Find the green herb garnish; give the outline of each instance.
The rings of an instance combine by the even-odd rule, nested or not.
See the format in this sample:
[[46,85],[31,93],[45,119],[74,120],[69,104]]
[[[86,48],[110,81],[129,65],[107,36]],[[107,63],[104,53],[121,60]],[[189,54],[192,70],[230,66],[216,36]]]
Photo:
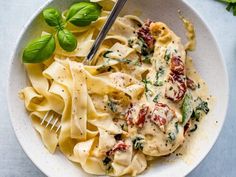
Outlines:
[[230,12],[232,8],[233,14],[235,17],[236,15],[236,0],[217,0],[223,2],[227,4],[226,10]]
[[178,122],[175,122],[175,125],[176,133],[179,133]]
[[62,29],[64,30],[59,30],[57,34],[58,41],[60,45],[65,51],[70,52],[74,51],[76,49],[77,45],[77,40],[73,34],[68,30],[66,29]]
[[136,66],[141,66],[143,64],[138,60],[140,59],[137,59],[133,61],[132,64],[134,64]]
[[126,123],[122,124],[120,126],[122,130],[127,131],[128,131],[128,127]]
[[152,82],[148,80],[145,78],[146,79],[142,79],[143,84],[144,82],[145,90],[145,95],[148,100],[148,95],[149,97],[151,93],[152,96],[153,92],[148,88],[148,84],[152,84]]
[[206,115],[210,110],[208,106],[208,104],[205,100],[204,102],[199,96],[197,99],[197,102],[199,102],[198,106],[195,108],[196,111],[199,110],[203,111]]
[[160,66],[158,71],[156,73],[156,82],[153,84],[156,86],[162,86],[163,84],[163,82],[160,78],[164,73],[165,72],[163,67],[161,66]]
[[145,92],[148,92],[149,91],[148,84],[152,84],[152,82],[150,80],[144,79],[141,81],[144,83],[145,87]]
[[168,138],[170,141],[174,141],[176,138],[176,137],[175,133],[171,132],[168,133]]
[[144,63],[149,64],[151,64],[151,58],[148,54],[148,56],[143,56],[141,61]]
[[111,159],[109,157],[105,157],[103,160],[103,164],[106,166],[107,165],[111,162]]
[[117,110],[117,106],[116,108],[117,104],[115,102],[110,99],[109,98],[107,104],[110,109],[112,112],[116,112]]
[[111,163],[112,163],[112,159],[108,157],[105,157],[102,162],[104,163],[102,164],[106,167],[106,171],[107,173],[111,172],[112,168]]
[[137,38],[140,40],[141,44],[141,52],[142,56],[146,56],[151,54],[151,52],[145,41],[144,42],[143,38]]
[[78,2],[80,3],[76,3],[70,7],[68,11],[66,16],[66,20],[74,25],[79,26],[86,26],[90,24],[92,23],[90,22],[97,20],[98,18],[101,14],[101,7],[99,4],[91,2]]
[[160,93],[158,94],[154,97],[153,102],[157,103],[160,96]]
[[133,148],[136,150],[143,150],[144,144],[144,139],[141,137],[136,137],[136,138],[132,140],[133,144]]
[[23,55],[23,62],[26,63],[38,63],[42,62],[47,59],[52,55],[55,50],[56,45],[55,44],[55,39],[53,35],[51,34],[46,34],[48,35],[44,35],[39,38],[36,39],[29,43],[24,50]]
[[193,98],[190,92],[187,92],[185,95],[181,109],[182,113],[182,124],[185,125],[187,123],[191,116],[193,112]]
[[63,22],[61,17],[61,13],[56,9],[52,8],[48,8],[43,11],[43,16],[45,21],[49,26],[56,27],[59,29],[59,28],[63,28]]
[[67,23],[69,22],[78,26],[84,26],[88,25],[99,17],[101,13],[101,6],[96,3],[88,2],[80,2],[71,6],[69,10],[66,15],[67,15],[66,20],[63,20],[62,15],[61,17],[61,12],[54,8],[48,8],[43,10],[43,17],[46,23],[50,26],[54,28],[56,32],[52,34],[47,34],[40,37],[30,42],[24,49],[22,59],[24,63],[40,63],[46,60],[52,56],[55,50],[56,46],[56,40],[55,36],[57,36],[58,42],[61,48],[68,52],[74,51],[77,47],[77,40],[73,33],[67,29],[65,29]]
[[125,59],[116,59],[114,60],[121,62],[119,63],[124,63],[128,64],[131,63],[131,60],[127,59],[123,58]]
[[164,58],[166,61],[168,63],[170,59],[171,53],[169,49],[166,49],[165,53]]
[[199,121],[200,116],[201,118],[202,113],[208,114],[208,113],[210,110],[208,106],[208,104],[205,100],[204,102],[199,96],[196,100],[193,101],[196,102],[197,105],[193,111],[193,112],[191,117],[196,119],[196,121]]

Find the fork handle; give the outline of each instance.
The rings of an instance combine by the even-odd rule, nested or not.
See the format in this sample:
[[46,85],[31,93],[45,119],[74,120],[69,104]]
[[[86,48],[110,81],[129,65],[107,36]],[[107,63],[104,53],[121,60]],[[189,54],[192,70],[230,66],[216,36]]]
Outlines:
[[117,1],[112,10],[106,22],[101,30],[98,35],[91,49],[83,63],[86,64],[92,63],[91,62],[91,61],[96,53],[98,49],[105,37],[108,32],[116,19],[123,7],[127,0],[117,0]]

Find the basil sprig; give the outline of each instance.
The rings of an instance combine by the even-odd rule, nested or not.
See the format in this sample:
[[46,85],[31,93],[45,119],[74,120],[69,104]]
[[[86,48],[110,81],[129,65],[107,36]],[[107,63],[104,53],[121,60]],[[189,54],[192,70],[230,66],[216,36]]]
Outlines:
[[60,46],[65,50],[69,52],[71,52],[75,50],[77,46],[77,40],[73,34],[68,30],[66,29],[62,29],[64,30],[59,30],[57,34],[57,36]]
[[43,11],[43,15],[44,19],[49,26],[56,27],[60,27],[62,24],[62,20],[61,13],[56,9],[52,8],[48,8]]
[[230,12],[232,8],[233,14],[235,17],[236,15],[236,0],[217,0],[227,4],[226,10]]
[[67,13],[66,20],[74,25],[79,26],[86,26],[90,24],[92,23],[90,22],[97,20],[98,18],[101,14],[101,7],[100,5],[96,3],[86,2],[82,2],[74,4],[70,7],[68,12]]
[[56,46],[56,38],[61,48],[68,52],[74,51],[77,47],[77,40],[73,33],[66,28],[66,24],[69,22],[75,25],[80,26],[88,26],[91,22],[96,20],[101,14],[101,6],[96,3],[88,2],[80,2],[71,6],[67,14],[66,20],[63,20],[61,12],[54,8],[48,8],[43,11],[43,17],[46,23],[50,26],[54,28],[56,32],[52,34],[47,34],[40,37],[30,42],[24,49],[22,59],[24,63],[38,63],[42,62],[46,60],[52,56],[55,50]]
[[36,39],[28,44],[24,50],[23,55],[23,62],[26,63],[39,63],[45,60],[51,56],[55,50],[55,39],[53,35],[51,34],[46,34],[48,35],[44,35],[37,39]]

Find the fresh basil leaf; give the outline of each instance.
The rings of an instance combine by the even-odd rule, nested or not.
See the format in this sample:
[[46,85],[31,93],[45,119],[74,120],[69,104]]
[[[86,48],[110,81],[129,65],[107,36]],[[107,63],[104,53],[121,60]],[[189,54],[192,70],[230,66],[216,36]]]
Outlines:
[[65,51],[70,52],[71,52],[75,50],[77,46],[77,40],[75,36],[68,30],[66,29],[62,29],[64,30],[59,30],[57,34],[57,36],[59,43],[62,49],[63,48]]
[[233,7],[233,15],[236,16],[236,2]]
[[52,34],[42,35],[41,37],[34,40],[27,45],[23,52],[23,62],[26,63],[40,63],[47,59],[52,55],[55,50],[55,39],[53,35]]
[[88,2],[80,2],[71,6],[67,14],[66,21],[68,21],[73,24],[77,26],[86,26],[90,24],[93,21],[97,20],[98,18],[101,14],[101,6],[96,3]]
[[229,3],[226,8],[227,11],[230,11],[233,6],[231,3]]
[[223,2],[223,3],[227,3],[226,11],[227,9],[227,11],[231,11],[232,8],[233,14],[235,17],[236,15],[236,0],[217,0]]
[[43,11],[43,15],[44,19],[49,26],[62,26],[62,21],[61,14],[57,9],[53,8],[48,8]]
[[236,0],[220,0],[218,1],[229,3],[236,3]]
[[182,124],[185,125],[187,123],[191,116],[193,112],[193,98],[190,92],[187,92],[185,95],[182,106]]

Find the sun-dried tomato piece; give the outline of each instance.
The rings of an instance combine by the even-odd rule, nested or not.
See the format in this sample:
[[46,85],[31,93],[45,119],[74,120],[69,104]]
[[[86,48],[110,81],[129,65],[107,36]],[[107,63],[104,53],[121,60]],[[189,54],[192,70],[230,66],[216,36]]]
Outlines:
[[148,113],[149,108],[148,106],[144,106],[139,110],[135,109],[134,107],[130,107],[127,111],[125,117],[128,125],[136,125],[141,128],[143,125],[145,121],[145,118]]
[[127,111],[125,115],[125,119],[126,119],[128,125],[132,125],[133,123],[133,118],[132,113],[134,110],[131,106]]
[[195,82],[191,79],[187,77],[187,82],[186,80],[187,86],[187,87],[191,89],[191,90],[195,90],[197,86],[196,86]]
[[171,58],[170,69],[173,73],[175,73],[180,75],[184,75],[184,64],[180,57],[176,56],[174,56]]
[[187,88],[186,87],[184,76],[185,75],[181,75],[174,73],[170,73],[168,83],[165,92],[165,97],[175,102],[177,102],[183,99],[184,96]]
[[151,120],[151,121],[157,125],[164,131],[164,126],[176,116],[174,111],[167,105],[162,103],[157,103],[155,106],[155,107],[152,113]]
[[149,28],[151,23],[153,22],[149,20],[147,20],[142,27],[138,29],[137,33],[138,37],[142,38],[150,49],[153,49],[154,47],[155,40],[153,36],[152,36]]
[[106,155],[111,156],[109,155],[113,155],[116,151],[126,151],[129,147],[129,145],[125,144],[125,142],[121,140],[119,141],[118,142],[118,143],[114,145],[114,146],[111,150],[107,151]]
[[151,120],[160,126],[161,126],[165,125],[167,121],[166,120],[165,118],[160,116],[161,115],[155,114],[154,115],[151,119]]
[[149,109],[149,107],[148,106],[144,106],[144,107],[140,109],[138,116],[138,117],[135,122],[135,125],[139,126],[137,127],[142,127],[145,121],[145,118],[148,113]]

